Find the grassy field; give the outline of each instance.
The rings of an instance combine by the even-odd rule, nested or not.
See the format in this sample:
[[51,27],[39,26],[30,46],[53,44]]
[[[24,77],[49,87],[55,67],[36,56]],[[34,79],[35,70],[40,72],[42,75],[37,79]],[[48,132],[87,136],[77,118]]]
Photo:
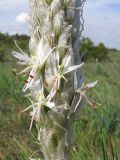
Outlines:
[[[89,92],[90,96],[98,102],[102,104],[99,108],[93,109],[86,104],[81,112],[76,119],[74,127],[72,148],[71,151],[71,160],[120,160],[120,73],[119,75],[120,67],[120,63],[116,62],[119,60],[116,57],[115,60],[107,63],[89,63],[85,64],[84,69],[84,75],[85,83],[98,79],[99,81],[98,85]],[[28,113],[20,114],[19,111],[29,105],[28,101],[24,96],[21,90],[23,84],[24,78],[20,76],[16,76],[11,72],[13,67],[9,64],[5,64],[1,63],[0,66],[0,160],[27,160],[31,154],[39,149],[39,145],[37,144],[36,130],[34,126],[31,132],[28,132],[30,120]],[[36,151],[36,156],[38,154]]]
[[86,82],[91,81],[97,80],[98,78],[99,82],[97,86],[91,90],[90,96],[97,100],[98,102],[102,104],[98,109],[95,110],[91,109],[87,104],[85,107],[78,116],[79,117],[75,124],[74,131],[74,142],[76,146],[72,152],[73,160],[106,160],[116,160],[120,159],[120,91],[120,74],[119,76],[118,72],[120,69],[120,65],[115,63],[88,63],[90,64],[86,64],[84,71],[85,75],[85,80]]

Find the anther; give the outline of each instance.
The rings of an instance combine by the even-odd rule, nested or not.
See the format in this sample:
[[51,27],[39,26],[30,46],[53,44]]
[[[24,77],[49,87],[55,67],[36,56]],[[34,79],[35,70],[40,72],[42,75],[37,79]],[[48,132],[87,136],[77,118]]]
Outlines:
[[31,76],[29,77],[33,79],[35,77],[33,75],[29,75]]
[[44,84],[48,87],[48,83],[45,81],[44,80]]
[[26,81],[25,79],[25,83],[28,83],[27,79]]

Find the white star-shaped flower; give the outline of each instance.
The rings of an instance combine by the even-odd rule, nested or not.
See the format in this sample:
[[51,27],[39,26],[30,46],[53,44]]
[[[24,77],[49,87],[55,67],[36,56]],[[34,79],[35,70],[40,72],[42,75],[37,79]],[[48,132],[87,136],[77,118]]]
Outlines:
[[54,49],[55,48],[51,49],[48,45],[45,45],[43,39],[41,39],[38,44],[37,48],[34,54],[31,54],[31,56],[29,56],[20,49],[17,44],[16,44],[19,49],[21,52],[22,53],[16,52],[12,52],[13,56],[19,59],[19,62],[18,63],[22,65],[27,65],[27,66],[24,70],[19,73],[20,74],[25,72],[29,72],[29,76],[24,87],[23,88],[24,93],[30,86],[31,86],[35,79],[37,75],[38,71],[41,71],[44,65],[48,58],[51,54]]

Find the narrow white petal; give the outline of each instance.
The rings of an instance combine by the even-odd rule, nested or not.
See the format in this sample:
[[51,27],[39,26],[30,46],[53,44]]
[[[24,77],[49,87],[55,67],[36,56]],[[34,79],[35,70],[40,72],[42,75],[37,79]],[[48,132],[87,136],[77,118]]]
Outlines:
[[12,54],[15,58],[22,59],[23,61],[24,57],[24,54],[14,51],[13,50]]
[[86,85],[86,86],[84,87],[88,89],[93,87],[97,85],[98,81],[97,79],[95,82],[91,82]]
[[20,61],[18,62],[17,63],[17,64],[22,65],[27,65],[27,62],[24,62]]
[[23,89],[21,90],[24,92],[29,88],[30,88],[32,84],[34,81],[34,79],[30,79],[29,81],[28,79],[28,83],[24,85]]
[[55,95],[57,91],[56,89],[52,89],[50,93],[47,97],[47,98],[50,102],[51,100]]
[[55,53],[56,57],[55,55],[55,59],[57,63],[57,65],[58,65],[60,61],[60,56],[58,52]]
[[53,51],[55,48],[54,46],[54,48],[50,50],[50,51],[44,58],[41,63],[44,64]]
[[26,54],[21,53],[14,51],[13,50],[12,54],[15,58],[20,59],[20,60],[25,62],[28,63],[30,61],[30,57]]
[[35,114],[37,110],[37,108],[35,108],[35,110],[33,112],[32,119],[31,117],[31,122],[29,130],[30,131],[32,127],[34,119]]
[[[55,75],[57,72],[57,67],[59,63],[59,58],[56,57],[59,57],[59,56],[57,52],[53,52],[52,57],[50,58],[52,65],[52,67]],[[57,56],[57,55],[58,55],[58,56]]]
[[14,41],[16,46],[23,55],[27,55],[19,46],[17,43],[16,39],[15,41]]
[[[24,92],[29,88],[30,88],[34,81],[36,76],[36,68],[33,68],[30,73],[30,75],[27,81],[29,82],[25,84],[22,90]],[[33,77],[34,78],[31,78],[31,74]]]
[[43,40],[41,39],[38,44],[37,51],[37,57],[39,57],[40,58],[44,56],[43,53]]
[[78,101],[75,107],[74,111],[75,113],[80,103],[82,98],[82,94],[81,93]]
[[48,96],[47,95],[47,100],[51,101],[51,100],[55,95],[57,91],[58,82],[57,78],[56,80],[53,87],[50,92]]
[[[70,55],[65,58],[65,62],[63,62],[63,66],[66,67],[68,67],[71,59],[71,55]],[[67,60],[66,61],[66,59],[67,59]]]
[[55,107],[55,103],[51,102],[46,102],[46,104],[45,105],[49,108],[51,109]]
[[83,64],[73,66],[63,69],[63,75],[64,75],[78,69],[78,68],[82,67],[84,63],[81,63]]

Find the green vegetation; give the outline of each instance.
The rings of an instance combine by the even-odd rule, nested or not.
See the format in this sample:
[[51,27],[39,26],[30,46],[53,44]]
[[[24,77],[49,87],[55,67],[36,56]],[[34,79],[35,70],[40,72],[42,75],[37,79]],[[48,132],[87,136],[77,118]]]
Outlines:
[[[84,108],[78,116],[75,121],[73,136],[74,134],[74,140],[72,144],[71,156],[71,160],[120,160],[120,91],[119,93],[120,85],[120,74],[118,73],[120,68],[120,54],[118,50],[112,49],[108,49],[107,58],[104,57],[100,60],[99,58],[97,62],[92,54],[89,62],[88,60],[84,67],[85,83],[94,81],[98,79],[99,81],[98,85],[90,91],[89,96],[93,99],[102,104],[98,109],[92,109],[89,105],[85,104]],[[0,34],[0,99],[0,160],[28,160],[28,158],[34,151],[36,156],[40,154],[38,150],[40,145],[37,145],[37,138],[34,133],[36,132],[35,126],[33,124],[33,128],[29,133],[28,131],[30,122],[30,118],[27,116],[29,113],[20,114],[22,113],[18,112],[29,105],[29,103],[25,97],[21,90],[24,83],[25,77],[15,75],[15,70],[16,66],[15,61],[10,61],[13,60],[10,52],[14,49],[14,39],[18,39],[20,44],[24,50],[27,50],[28,37],[16,35],[17,36],[12,36]],[[91,49],[87,49],[91,52],[92,53]]]
[[85,67],[85,81],[92,81],[98,79],[99,79],[99,82],[97,86],[90,92],[90,96],[92,97],[102,104],[99,108],[95,109],[91,109],[87,104],[85,107],[78,116],[78,118],[75,124],[74,129],[74,142],[73,146],[74,150],[72,152],[73,157],[78,157],[75,159],[77,160],[81,159],[80,160],[84,159],[89,160],[112,160],[112,159],[116,160],[120,159],[120,105],[120,94],[119,90],[120,84],[119,80],[120,78],[118,71],[120,67],[120,62],[119,64],[113,63],[88,63]]
[[108,61],[110,60],[109,57],[110,52],[117,52],[117,50],[113,48],[113,49],[106,48],[104,44],[103,43],[99,43],[99,44],[95,46],[91,39],[89,38],[87,38],[83,37],[81,41],[81,49],[82,57],[84,61],[90,61],[88,62],[93,61],[91,62],[96,61],[101,61],[99,62]]
[[11,36],[7,34],[6,35],[2,33],[0,33],[0,62],[7,62],[11,61],[12,57],[11,59],[11,52],[12,50],[16,50],[16,49],[15,45],[14,40],[18,40],[17,41],[19,45],[22,49],[27,50],[28,46],[28,43],[29,37],[25,35],[21,35],[21,36],[17,34],[12,36]]

